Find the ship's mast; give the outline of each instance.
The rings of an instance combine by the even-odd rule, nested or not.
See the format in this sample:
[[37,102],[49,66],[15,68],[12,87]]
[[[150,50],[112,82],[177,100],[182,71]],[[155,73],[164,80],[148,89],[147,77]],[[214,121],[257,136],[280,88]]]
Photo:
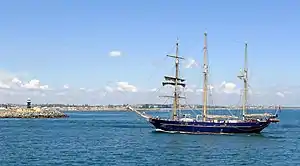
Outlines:
[[244,57],[245,55],[244,60],[244,92],[243,107],[243,115],[247,114],[246,113],[247,99],[248,93],[247,95],[248,91],[248,74],[247,59],[247,43],[245,43],[245,53]]
[[248,91],[248,74],[247,57],[247,43],[245,43],[244,61],[244,68],[240,76],[238,76],[239,78],[243,80],[244,85],[243,92],[243,107],[242,105],[243,117],[247,114],[246,112],[247,102],[248,98],[247,100],[248,94],[247,95]]
[[204,82],[203,85],[203,118],[204,122],[206,120],[207,112],[207,88],[208,90],[207,86],[208,78],[207,79],[208,75],[208,71],[207,56],[207,34],[205,31],[204,36],[204,48],[203,65]]
[[178,84],[177,86],[178,82],[177,80],[179,77],[179,67],[178,52],[178,46],[179,44],[177,39],[176,46],[175,62],[175,77],[176,79],[174,89],[174,95],[173,108],[172,119],[175,119],[177,115],[177,109],[179,105],[178,94],[177,88]]
[[168,55],[166,56],[171,57],[175,59],[175,77],[169,76],[165,76],[165,82],[162,82],[163,86],[168,85],[173,85],[174,87],[174,91],[173,96],[160,96],[163,97],[169,97],[173,98],[173,107],[171,119],[174,120],[177,118],[177,110],[179,107],[179,98],[185,98],[180,96],[179,97],[178,86],[186,87],[185,86],[184,79],[180,78],[179,77],[179,60],[184,58],[178,56],[178,51],[179,45],[178,40],[177,38],[176,47],[176,52],[175,56],[173,55]]

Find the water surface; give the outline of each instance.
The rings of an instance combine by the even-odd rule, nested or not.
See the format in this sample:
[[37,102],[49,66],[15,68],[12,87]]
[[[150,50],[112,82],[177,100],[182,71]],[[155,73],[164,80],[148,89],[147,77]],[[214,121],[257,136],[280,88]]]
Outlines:
[[87,165],[126,165],[130,166],[137,165],[208,165],[276,165],[280,166],[289,165],[300,165],[300,110],[289,110],[280,112],[281,123],[276,124],[272,124],[260,134],[210,135],[197,135],[175,134],[160,133],[154,132],[152,126],[132,112],[66,112],[71,117],[67,119],[0,119],[0,141],[1,151],[0,160],[1,166],[12,165],[39,165],[43,166],[52,165],[78,165],[82,166]]

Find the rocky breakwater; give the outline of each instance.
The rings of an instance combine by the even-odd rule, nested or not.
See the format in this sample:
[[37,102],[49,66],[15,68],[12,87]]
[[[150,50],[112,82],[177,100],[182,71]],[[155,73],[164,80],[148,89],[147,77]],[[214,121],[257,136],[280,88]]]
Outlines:
[[37,108],[11,108],[4,110],[0,111],[0,118],[65,118],[69,116],[57,110],[53,109],[43,109],[39,108],[35,107]]

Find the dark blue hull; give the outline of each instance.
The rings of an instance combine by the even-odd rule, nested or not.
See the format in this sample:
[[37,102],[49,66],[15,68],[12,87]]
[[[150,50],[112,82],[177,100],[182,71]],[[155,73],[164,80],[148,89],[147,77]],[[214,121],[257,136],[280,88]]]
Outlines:
[[205,133],[259,133],[271,123],[269,121],[261,122],[254,121],[252,122],[238,122],[232,123],[226,122],[228,123],[202,122],[187,122],[168,120],[152,118],[151,119],[150,117],[149,122],[154,125],[155,128],[167,132],[177,132],[198,134]]

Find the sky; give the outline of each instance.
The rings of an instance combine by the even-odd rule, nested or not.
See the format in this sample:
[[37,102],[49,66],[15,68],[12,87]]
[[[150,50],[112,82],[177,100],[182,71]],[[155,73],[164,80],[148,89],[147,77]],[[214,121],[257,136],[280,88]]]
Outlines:
[[[166,54],[174,54],[176,39],[179,39],[179,55],[185,58],[180,65],[181,74],[187,81],[186,93],[187,103],[202,104],[202,73],[204,32],[208,32],[208,53],[210,73],[209,78],[209,84],[213,87],[211,100],[216,104],[239,104],[241,83],[237,76],[243,66],[244,42],[248,43],[249,82],[250,86],[249,103],[254,104],[300,106],[300,80],[297,76],[300,69],[299,56],[300,2],[295,0],[287,1],[261,1],[257,0],[249,1],[201,1],[165,0],[140,1],[130,0],[124,1],[116,0],[104,1],[92,0],[88,1],[70,0],[26,0],[0,1],[0,103],[24,103],[30,97],[33,103],[109,104],[128,103],[164,103],[166,99],[161,99],[156,96],[162,93],[171,93],[171,88],[162,88],[161,83],[164,75],[174,75],[173,59],[166,58]],[[155,92],[155,88],[162,91]]]

